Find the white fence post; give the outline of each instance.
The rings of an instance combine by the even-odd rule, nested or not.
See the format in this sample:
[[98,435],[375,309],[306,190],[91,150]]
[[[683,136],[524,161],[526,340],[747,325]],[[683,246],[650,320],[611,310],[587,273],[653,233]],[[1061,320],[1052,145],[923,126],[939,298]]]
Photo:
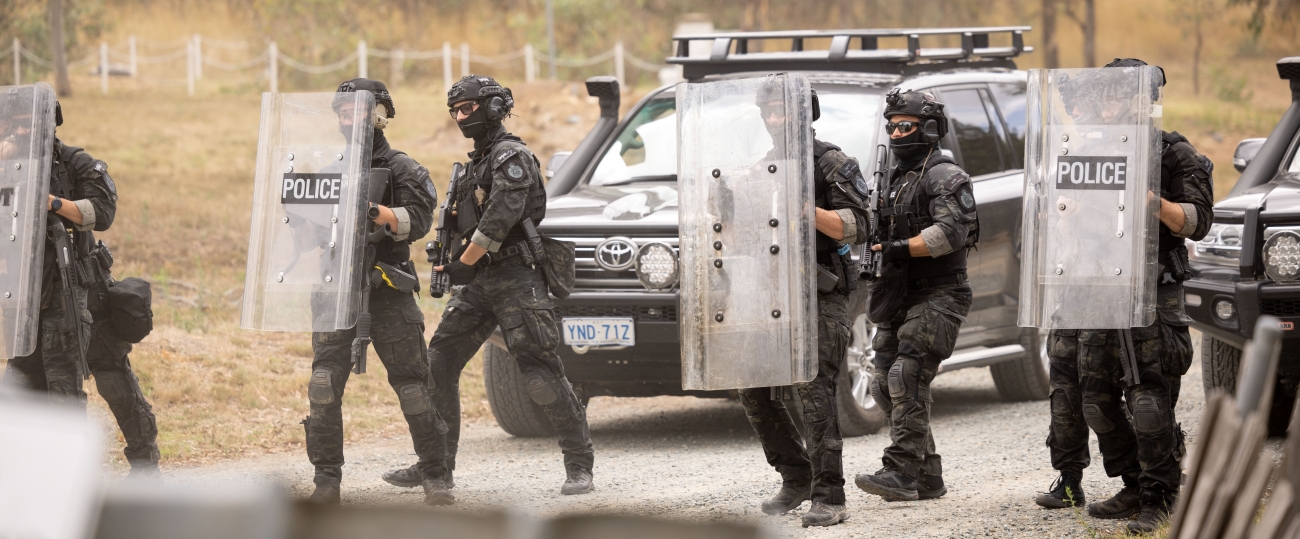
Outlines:
[[468,43],[463,42],[461,46],[461,66],[462,76],[467,76],[471,74],[470,67],[470,49]]
[[453,83],[452,66],[452,50],[449,42],[444,42],[443,47],[443,69],[445,88],[449,91]]
[[13,53],[14,85],[21,85],[21,47],[19,39],[16,36],[13,40]]
[[616,42],[614,50],[615,76],[619,84],[619,88],[626,88],[625,77],[624,50],[623,44],[621,41]]
[[107,42],[101,42],[100,53],[101,88],[103,94],[108,94],[108,79],[109,73],[108,50]]
[[193,96],[195,92],[195,80],[196,76],[195,61],[195,53],[196,47],[195,43],[192,42],[187,45],[187,69],[186,78],[188,95]]
[[270,93],[278,93],[278,49],[275,41],[271,41],[268,47],[268,76],[270,83]]
[[393,50],[390,57],[390,86],[395,87],[403,82],[404,78],[404,68],[405,56],[404,49],[399,47]]
[[360,40],[357,47],[358,61],[358,78],[368,78],[368,54],[366,42],[364,40]]
[[195,79],[203,79],[203,64],[202,60],[203,56],[202,51],[202,35],[197,33],[193,35],[194,59],[194,63]]
[[138,69],[137,46],[135,35],[131,35],[128,40],[129,58],[129,68],[131,77],[138,77]]
[[525,68],[526,82],[534,82],[536,75],[535,52],[533,46],[530,44],[526,44],[524,48]]

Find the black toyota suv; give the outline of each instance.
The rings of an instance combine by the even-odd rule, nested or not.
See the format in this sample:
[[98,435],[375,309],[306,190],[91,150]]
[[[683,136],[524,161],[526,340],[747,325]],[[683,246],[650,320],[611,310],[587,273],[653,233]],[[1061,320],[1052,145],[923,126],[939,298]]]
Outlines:
[[1277,62],[1278,75],[1289,83],[1293,101],[1267,139],[1245,139],[1237,146],[1233,166],[1243,173],[1228,195],[1214,206],[1214,223],[1203,241],[1188,244],[1195,276],[1184,284],[1187,313],[1195,320],[1194,327],[1202,332],[1202,368],[1206,392],[1214,388],[1234,389],[1242,349],[1260,315],[1276,316],[1282,321],[1284,333],[1278,377],[1269,429],[1274,436],[1285,432],[1300,380],[1300,305],[1300,113],[1300,57],[1288,57]]
[[[818,93],[822,114],[814,125],[819,139],[839,145],[870,171],[877,146],[886,142],[881,115],[884,95],[895,87],[933,92],[945,105],[953,127],[941,145],[973,177],[982,234],[978,250],[970,252],[969,275],[975,302],[958,339],[958,351],[942,365],[940,372],[989,365],[1001,397],[1013,400],[1045,399],[1049,392],[1044,340],[1038,330],[1017,328],[1021,207],[1026,119],[1026,72],[1016,70],[1013,58],[1032,49],[1023,45],[1023,27],[906,30],[798,31],[675,36],[676,52],[667,62],[682,66],[687,81],[711,81],[785,71],[804,73]],[[577,243],[577,282],[572,296],[556,302],[565,340],[559,351],[568,377],[580,397],[682,395],[729,397],[735,393],[683,391],[679,342],[676,250],[678,245],[676,86],[665,86],[646,95],[620,122],[618,85],[611,77],[596,77],[586,83],[590,94],[599,98],[602,117],[574,152],[558,154],[548,162],[548,210],[540,229],[547,235]],[[870,396],[872,329],[864,314],[865,294],[861,288],[854,296],[856,319],[839,389],[840,429],[848,437],[876,432],[887,419]],[[543,411],[528,398],[522,377],[497,336],[484,346],[485,374],[489,404],[499,425],[510,434],[539,437],[552,431]],[[620,342],[597,346],[576,339],[617,327]],[[774,42],[789,44],[783,52],[755,52]],[[955,47],[921,48],[921,40],[960,44]],[[659,250],[654,257],[635,256],[643,247]],[[879,46],[892,41],[904,46],[894,49]]]

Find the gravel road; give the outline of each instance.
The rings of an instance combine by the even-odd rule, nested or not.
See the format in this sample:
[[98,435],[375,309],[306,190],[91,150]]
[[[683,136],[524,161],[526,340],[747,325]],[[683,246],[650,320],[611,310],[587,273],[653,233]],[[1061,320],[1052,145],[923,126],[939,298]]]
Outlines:
[[[736,520],[769,525],[778,537],[857,537],[877,535],[896,537],[1088,537],[1088,526],[1101,532],[1119,529],[1116,522],[1093,519],[1070,511],[1040,509],[1031,500],[1055,479],[1045,444],[1049,415],[1047,402],[1001,403],[987,369],[969,369],[939,376],[934,385],[933,426],[950,493],[936,501],[887,503],[854,487],[853,474],[877,470],[888,432],[845,440],[844,453],[850,521],[828,529],[801,529],[797,511],[777,518],[761,514],[759,503],[779,487],[779,477],[765,462],[758,442],[738,402],[672,397],[626,399],[594,398],[589,406],[589,417],[596,453],[596,493],[584,496],[561,496],[557,493],[564,476],[558,448],[552,439],[524,439],[508,436],[490,421],[466,426],[463,432],[456,481],[457,508],[509,508],[540,516],[592,511],[619,512],[692,520]],[[409,439],[394,438],[347,446],[343,501],[352,504],[421,504],[421,489],[398,489],[381,481],[382,471],[414,461]],[[297,496],[310,494],[312,470],[304,454],[279,454],[171,471],[171,477],[234,483],[267,476],[284,484]],[[1199,360],[1185,377],[1178,415],[1193,442],[1204,404]],[[1083,487],[1090,499],[1104,499],[1120,488],[1120,480],[1104,477],[1094,436],[1092,443],[1093,465],[1086,470]]]

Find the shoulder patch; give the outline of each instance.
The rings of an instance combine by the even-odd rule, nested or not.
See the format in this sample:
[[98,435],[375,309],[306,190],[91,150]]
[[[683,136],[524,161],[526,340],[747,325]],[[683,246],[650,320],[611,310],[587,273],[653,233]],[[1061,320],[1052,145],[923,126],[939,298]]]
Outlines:
[[105,162],[101,160],[97,160],[94,162],[93,169],[102,173],[107,173],[107,166]]
[[512,148],[501,152],[494,160],[494,165],[498,166],[502,165],[505,161],[519,152],[519,149],[515,148]]
[[524,174],[523,168],[516,162],[511,162],[508,166],[506,170],[506,175],[511,178],[517,180],[522,178]]
[[416,175],[417,181],[420,181],[425,189],[433,199],[436,206],[437,200],[437,192],[426,167],[420,165],[416,167]]
[[861,196],[865,197],[869,196],[871,189],[863,175],[860,172],[853,176],[852,183],[855,191]]
[[858,163],[854,160],[850,159],[841,166],[838,171],[842,177],[852,179],[859,171]]
[[971,188],[969,184],[965,184],[959,188],[958,197],[958,201],[962,208],[967,211],[975,210],[976,202],[973,196]]

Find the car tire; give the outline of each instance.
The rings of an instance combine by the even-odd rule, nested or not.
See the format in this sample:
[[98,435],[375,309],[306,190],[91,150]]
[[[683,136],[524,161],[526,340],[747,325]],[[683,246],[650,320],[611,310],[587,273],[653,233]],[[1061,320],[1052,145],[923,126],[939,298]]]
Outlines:
[[484,375],[487,398],[491,411],[498,424],[505,432],[518,437],[546,437],[555,435],[554,429],[542,408],[532,400],[528,393],[525,379],[513,357],[508,352],[488,343],[483,349]]
[[1202,376],[1203,385],[1207,398],[1212,390],[1219,389],[1235,395],[1236,380],[1240,365],[1242,350],[1228,342],[1217,339],[1208,335],[1203,335],[1201,346]]
[[1026,352],[1020,358],[995,364],[989,367],[1000,397],[1007,401],[1030,401],[1047,399],[1050,393],[1050,384],[1046,346],[1047,331],[1030,328],[1023,331],[1020,341]]
[[872,363],[874,352],[871,345],[877,328],[867,320],[865,313],[858,313],[850,330],[850,340],[843,367],[838,378],[836,390],[839,426],[842,437],[856,437],[876,433],[887,424],[888,419],[884,411],[874,400],[871,393],[871,387],[874,370]]

